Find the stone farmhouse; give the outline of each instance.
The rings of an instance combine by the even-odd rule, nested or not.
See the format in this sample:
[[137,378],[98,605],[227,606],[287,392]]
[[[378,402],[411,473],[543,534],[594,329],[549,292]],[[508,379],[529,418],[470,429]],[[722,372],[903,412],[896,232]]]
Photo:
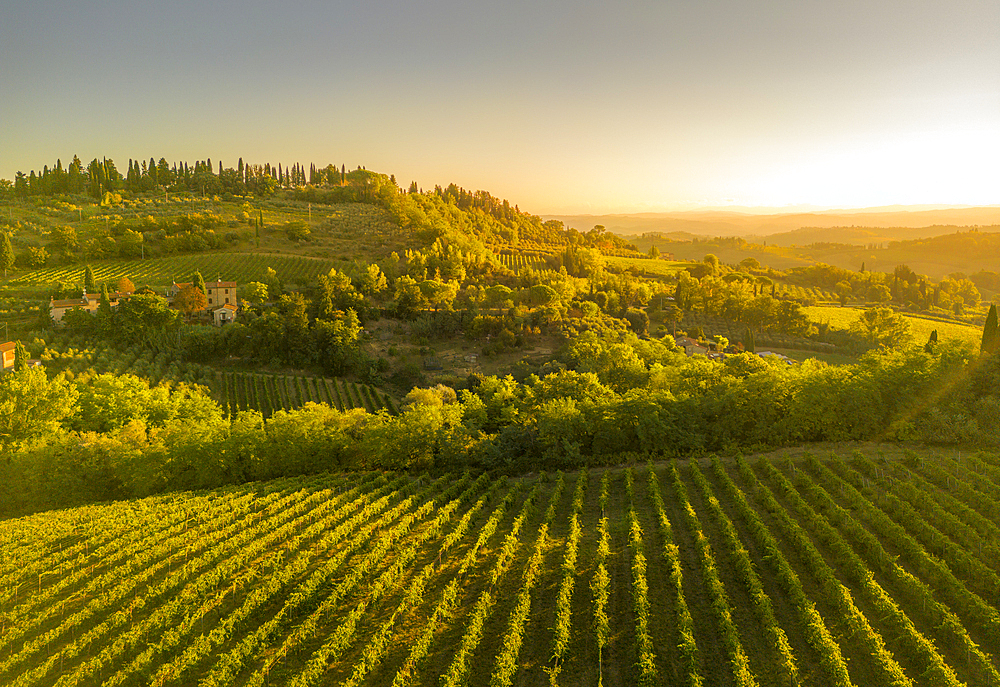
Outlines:
[[[80,298],[66,299],[50,299],[50,313],[52,318],[55,323],[61,323],[66,312],[75,308],[79,308],[93,314],[97,309],[100,303],[101,296],[99,293],[93,294],[89,294],[82,292]],[[120,300],[130,297],[131,294],[115,292],[109,294],[110,304],[112,308],[117,307]]]
[[[219,279],[215,282],[205,281],[208,309],[212,310],[226,304],[237,304],[236,294],[237,290],[237,284],[233,281],[223,281]],[[179,283],[174,282],[168,292],[168,301],[172,301],[182,288],[193,285],[191,282]]]
[[[213,317],[213,322],[217,327],[235,321],[238,309],[237,300],[237,283],[233,281],[223,281],[219,279],[215,282],[205,281],[207,304],[206,311],[211,313]],[[167,294],[168,302],[172,305],[174,297],[185,287],[192,286],[192,282],[179,283],[173,282]]]

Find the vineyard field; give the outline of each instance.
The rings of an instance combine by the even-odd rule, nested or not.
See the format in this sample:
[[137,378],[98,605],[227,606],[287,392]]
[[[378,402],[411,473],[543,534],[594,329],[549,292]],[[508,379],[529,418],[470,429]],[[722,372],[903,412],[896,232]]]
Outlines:
[[838,296],[834,291],[818,287],[805,286],[783,283],[777,283],[775,286],[775,294],[779,296],[784,296],[796,300],[806,300],[836,302],[838,301]]
[[[127,277],[137,286],[146,284],[158,287],[168,287],[172,281],[189,282],[194,271],[200,271],[208,282],[217,278],[236,282],[241,285],[251,281],[265,281],[267,267],[274,269],[279,279],[287,283],[306,284],[314,282],[319,275],[326,273],[337,264],[332,260],[284,255],[244,253],[207,253],[203,254],[153,258],[145,260],[115,260],[93,261],[91,265],[97,282],[107,282],[113,286],[122,276]],[[36,285],[49,286],[62,282],[83,283],[85,264],[60,267],[49,267],[26,272],[10,279],[10,285],[32,286]]]
[[525,269],[541,270],[546,269],[546,262],[545,255],[520,253],[515,254],[507,253],[499,253],[497,257],[503,266],[515,272]]
[[5,685],[482,685],[760,685],[919,686],[1000,684],[1000,563],[1000,458],[990,454],[948,456],[867,449],[840,454],[694,460],[522,477],[372,473],[320,475],[63,510],[0,522],[0,682]]
[[302,407],[306,402],[323,403],[342,411],[360,408],[375,414],[383,409],[394,416],[397,412],[397,402],[384,391],[367,385],[338,378],[275,375],[260,373],[220,372],[211,366],[173,360],[163,353],[132,351],[120,352],[110,348],[76,348],[64,341],[45,347],[40,354],[41,361],[53,371],[65,372],[72,379],[94,374],[131,374],[148,380],[151,386],[184,383],[206,386],[215,400],[232,415],[239,411],[258,410],[267,419],[277,410],[290,410]]
[[273,375],[256,373],[221,373],[210,383],[213,395],[231,415],[239,411],[258,410],[266,419],[279,410],[290,410],[302,407],[306,402],[323,403],[342,411],[360,408],[372,413],[385,409],[390,414],[396,414],[397,406],[391,397],[383,391],[367,385],[336,378]]

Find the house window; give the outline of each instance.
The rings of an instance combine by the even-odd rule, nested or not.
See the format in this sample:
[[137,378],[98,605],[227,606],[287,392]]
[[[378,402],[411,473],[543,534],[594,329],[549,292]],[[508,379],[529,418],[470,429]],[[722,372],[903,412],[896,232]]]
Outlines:
[[[229,288],[225,289],[225,294],[229,295],[229,289],[227,289]],[[228,303],[228,298],[227,301]]]
[[213,299],[211,298],[209,298],[208,301],[209,304],[212,304],[213,303]]
[[225,303],[228,304],[230,303],[230,299],[228,297],[225,299]]

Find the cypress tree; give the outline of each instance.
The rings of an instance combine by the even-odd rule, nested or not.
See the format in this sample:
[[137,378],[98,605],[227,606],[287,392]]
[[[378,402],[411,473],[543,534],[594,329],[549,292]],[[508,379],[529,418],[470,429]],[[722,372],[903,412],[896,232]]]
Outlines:
[[1000,330],[998,330],[998,318],[996,304],[991,305],[984,327],[981,348],[981,352],[985,354],[992,354],[996,352],[1000,346]]
[[933,354],[935,352],[938,341],[938,334],[936,329],[930,333],[928,342],[925,344],[924,351],[929,354]]
[[110,298],[107,283],[102,283],[100,301],[98,308],[98,313],[106,315],[111,313]]
[[16,372],[27,368],[28,355],[23,345],[19,340],[15,344],[15,350],[14,371]]
[[84,288],[86,293],[94,293],[96,289],[93,270],[89,264],[85,266],[84,281]]
[[3,270],[5,280],[7,276],[7,271],[13,267],[15,262],[15,257],[11,243],[9,234],[3,232],[0,242],[0,266]]
[[751,353],[755,353],[755,342],[754,335],[752,330],[748,329],[747,332],[745,346],[745,350]]
[[207,295],[207,290],[204,279],[200,272],[201,271],[196,271],[192,278],[192,283],[194,287],[199,289],[203,294]]

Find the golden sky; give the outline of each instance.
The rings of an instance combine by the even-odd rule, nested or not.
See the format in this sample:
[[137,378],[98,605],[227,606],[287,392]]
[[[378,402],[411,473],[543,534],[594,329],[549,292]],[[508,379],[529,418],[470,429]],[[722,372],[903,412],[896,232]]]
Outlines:
[[1000,2],[869,2],[652,2],[616,3],[560,0],[504,3],[450,0],[346,2],[309,1],[123,2],[58,0],[5,7],[0,37],[0,177],[73,158],[112,157],[123,170],[129,158],[264,162],[363,165],[426,188],[450,183],[491,192],[536,213],[652,211],[723,205],[854,207],[896,204],[1000,204]]

